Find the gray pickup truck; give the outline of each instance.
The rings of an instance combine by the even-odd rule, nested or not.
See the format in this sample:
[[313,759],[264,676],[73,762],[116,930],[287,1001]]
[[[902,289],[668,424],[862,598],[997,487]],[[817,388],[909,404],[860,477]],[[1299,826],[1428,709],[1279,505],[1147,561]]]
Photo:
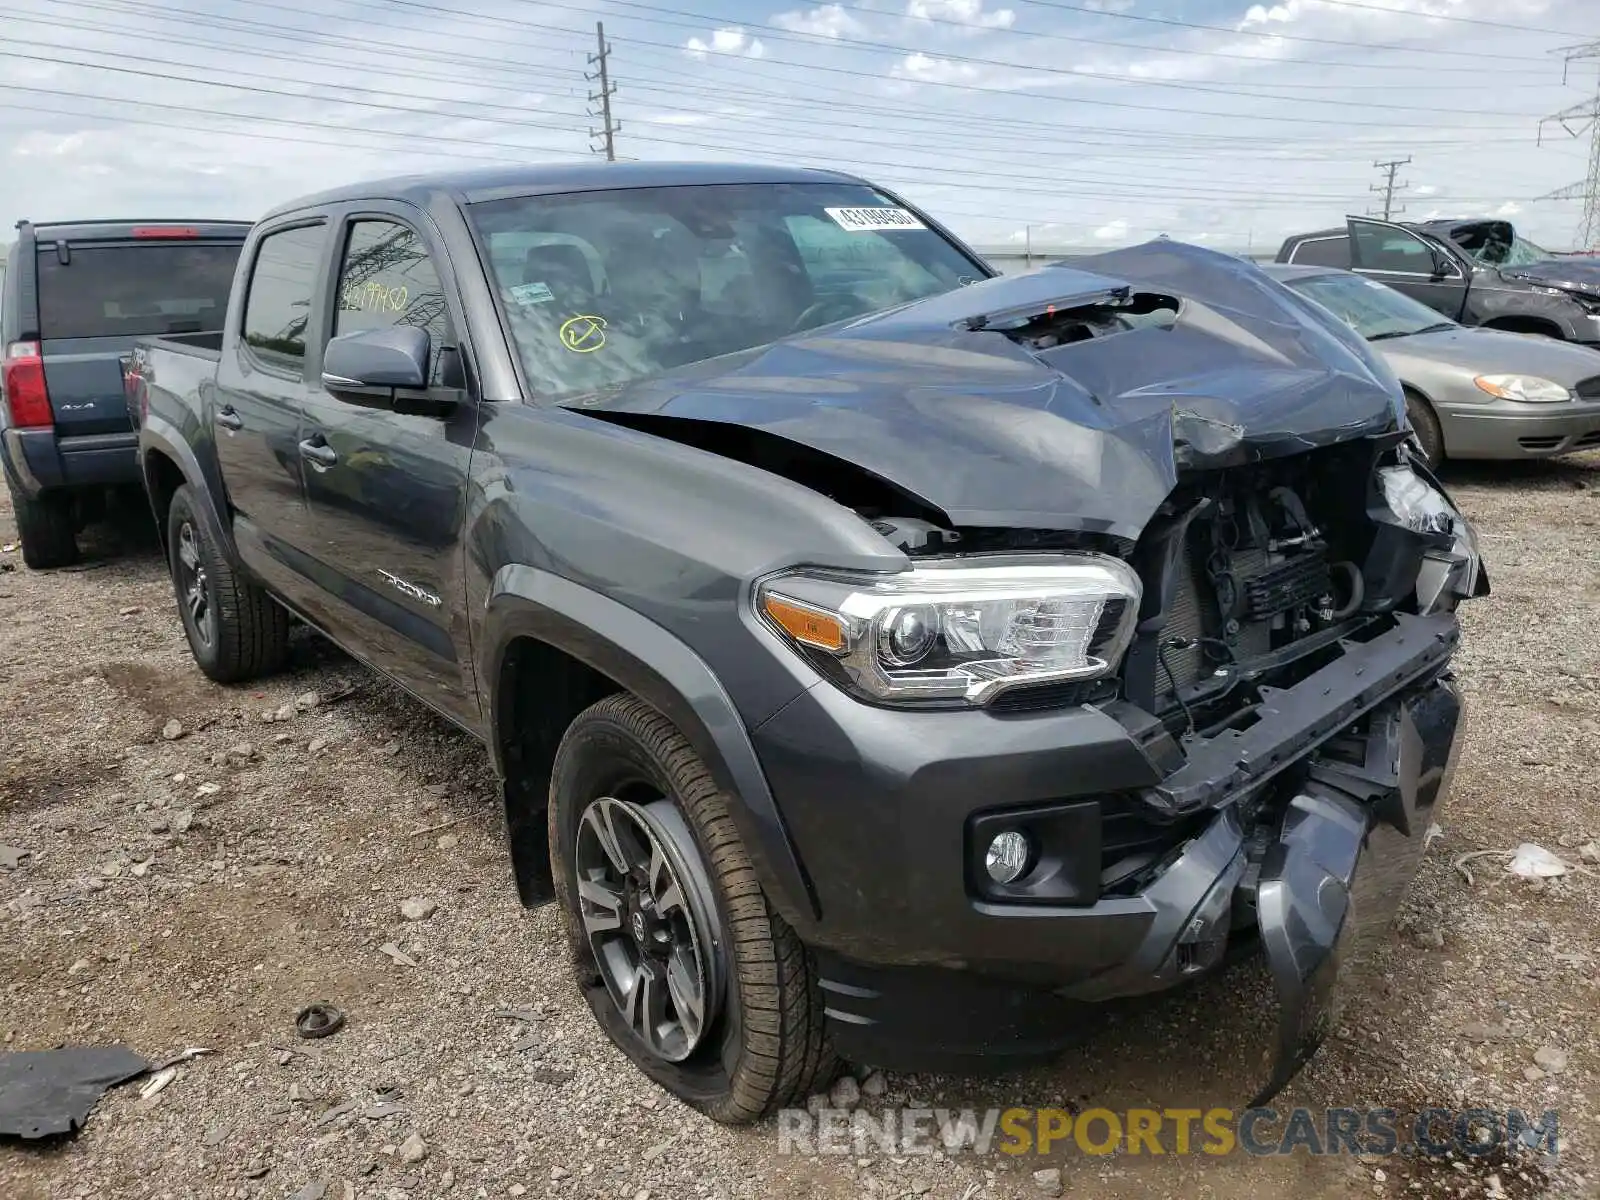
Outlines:
[[1304,1062],[1329,1027],[1344,966],[1387,926],[1456,762],[1461,696],[1450,675],[1459,601],[1488,590],[1472,529],[1414,453],[1398,383],[1345,325],[1242,261],[1165,241],[1023,276],[1000,277],[934,221],[879,187],[835,172],[709,164],[596,164],[403,179],[349,187],[281,206],[252,230],[220,335],[140,342],[130,372],[143,467],[193,656],[212,679],[242,682],[282,664],[291,612],[485,742],[503,782],[510,860],[525,904],[558,899],[567,914],[576,980],[606,1034],[650,1077],[719,1121],[751,1121],[827,1082],[839,1059],[899,1068],[992,1066],[1049,1054],[1081,1032],[1098,1002],[1186,984],[1240,951],[1263,949],[1279,988],[1271,1094]]
[[25,563],[34,569],[67,565],[78,557],[76,535],[85,520],[103,511],[108,488],[137,489],[140,476],[124,389],[123,367],[138,336],[220,330],[228,289],[250,223],[109,220],[35,224],[22,220],[7,254],[0,305],[0,461],[13,505]]

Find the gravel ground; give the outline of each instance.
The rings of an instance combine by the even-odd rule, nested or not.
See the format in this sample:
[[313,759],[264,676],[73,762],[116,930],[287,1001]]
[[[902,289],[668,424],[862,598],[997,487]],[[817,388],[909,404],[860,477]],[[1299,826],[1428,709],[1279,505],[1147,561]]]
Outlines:
[[[109,532],[82,568],[39,575],[0,552],[0,844],[28,851],[13,870],[0,865],[0,1027],[8,1050],[121,1041],[154,1059],[194,1045],[212,1048],[148,1101],[131,1084],[109,1094],[77,1140],[50,1146],[0,1146],[0,1198],[59,1197],[540,1197],[929,1196],[962,1200],[1045,1195],[1032,1172],[1059,1166],[1068,1196],[1598,1195],[1597,877],[1584,872],[1532,886],[1479,858],[1470,883],[1450,865],[1461,854],[1536,842],[1575,862],[1600,829],[1600,619],[1600,455],[1563,462],[1455,470],[1449,479],[1481,530],[1496,595],[1468,608],[1460,670],[1470,697],[1470,731],[1454,794],[1395,930],[1330,1043],[1278,1103],[1559,1109],[1564,1149],[1558,1166],[1294,1157],[1125,1156],[818,1158],[778,1154],[775,1125],[734,1132],[711,1124],[646,1083],[602,1037],[571,985],[555,912],[520,910],[510,883],[491,773],[480,747],[313,636],[300,637],[291,671],[256,688],[218,688],[191,666],[163,566],[147,539],[128,550]],[[1108,1017],[1064,1063],[984,1081],[895,1076],[866,1104],[1234,1107],[1253,1091],[1271,1033],[1261,969],[1246,963],[1188,992]],[[347,1010],[349,1026],[325,1041],[296,1040],[295,1012],[320,999]],[[415,897],[432,915],[408,921],[401,904]],[[15,537],[8,506],[0,507],[0,542]]]

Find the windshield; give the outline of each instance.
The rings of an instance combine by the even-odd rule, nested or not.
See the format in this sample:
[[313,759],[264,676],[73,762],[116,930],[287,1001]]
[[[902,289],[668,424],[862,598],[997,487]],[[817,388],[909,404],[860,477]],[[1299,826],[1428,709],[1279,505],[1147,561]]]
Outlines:
[[1496,221],[1460,227],[1452,231],[1452,240],[1480,264],[1498,267],[1513,267],[1526,266],[1550,259],[1551,253],[1516,233],[1508,223]]
[[594,391],[769,342],[787,335],[937,294],[986,276],[983,269],[907,210],[873,189],[857,184],[808,183],[647,188],[514,198],[469,205],[529,384],[540,401]]
[[1283,281],[1290,287],[1330,310],[1368,340],[1396,337],[1454,324],[1436,311],[1379,282],[1354,274],[1341,272]]

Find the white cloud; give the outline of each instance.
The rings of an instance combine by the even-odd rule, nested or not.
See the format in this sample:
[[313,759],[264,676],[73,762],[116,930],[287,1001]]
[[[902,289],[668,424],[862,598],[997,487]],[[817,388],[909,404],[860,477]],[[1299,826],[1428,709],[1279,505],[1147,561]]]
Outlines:
[[1094,238],[1101,241],[1118,240],[1126,238],[1130,232],[1130,224],[1125,218],[1118,218],[1096,229],[1093,233]]
[[981,29],[1009,29],[1016,21],[1016,13],[1007,7],[985,12],[985,0],[908,0],[906,15],[912,19],[959,23]]
[[1512,217],[1522,212],[1523,210],[1521,205],[1514,201],[1507,201],[1494,211],[1494,215],[1498,217]]
[[85,133],[77,132],[62,136],[54,136],[41,132],[28,132],[12,148],[12,154],[17,157],[65,157],[83,149],[87,138]]
[[1084,6],[1093,11],[1115,14],[1129,12],[1135,5],[1136,0],[1085,0]]
[[789,31],[833,39],[848,35],[854,35],[865,31],[865,26],[840,5],[835,3],[822,5],[810,10],[795,10],[776,14],[772,19],[773,23]]
[[1431,196],[1437,194],[1440,189],[1434,185],[1420,185],[1412,189],[1413,194],[1420,196]]
[[709,43],[698,37],[690,37],[685,44],[685,51],[692,57],[703,60],[713,53],[760,59],[765,53],[764,44],[748,34],[741,26],[731,26],[717,29],[712,33]]
[[966,82],[976,79],[980,73],[973,64],[950,61],[918,52],[904,56],[891,71],[894,76],[916,82]]

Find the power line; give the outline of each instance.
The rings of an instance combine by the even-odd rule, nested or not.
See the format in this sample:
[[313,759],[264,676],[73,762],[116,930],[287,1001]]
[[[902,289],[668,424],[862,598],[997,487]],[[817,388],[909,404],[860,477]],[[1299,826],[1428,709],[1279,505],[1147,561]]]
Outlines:
[[[1234,120],[1267,120],[1300,124],[1355,126],[1392,129],[1400,126],[1393,122],[1355,122],[1342,118],[1309,118],[1278,114],[1225,112],[1159,105],[1143,105],[1074,95],[1061,97],[1062,103],[1159,113],[1172,113],[1190,116],[1211,116]],[[765,61],[767,66],[881,81],[883,77],[877,73],[820,64],[803,64],[771,59]],[[460,19],[461,15],[450,9],[418,0],[385,0],[375,5],[373,0],[340,0],[355,7],[403,8]],[[956,90],[971,94],[986,94],[1014,97],[1019,93],[1014,89],[967,84],[946,80],[904,79],[900,81],[922,86]],[[559,32],[586,37],[581,31],[474,13],[471,19],[514,28],[530,28],[543,32]],[[1265,97],[1257,93],[1228,93],[1219,89],[1157,81],[1135,80],[1126,81],[1236,95],[1248,99],[1294,100],[1290,97]],[[634,46],[650,47],[682,53],[683,45],[625,36],[623,40]],[[308,10],[262,0],[251,5],[306,15],[321,15]],[[1481,129],[1481,125],[1445,127],[1430,123],[1418,128]],[[1051,74],[1051,68],[1030,68],[1002,63],[1006,67]],[[567,9],[573,6],[551,2],[543,7]],[[1108,77],[1088,73],[1088,77],[1108,81]],[[1474,113],[1462,115],[1500,116],[1494,113]],[[608,0],[614,3],[631,3],[631,0]],[[700,20],[721,20],[701,16]],[[1446,52],[1430,50],[1430,55]],[[683,10],[659,10],[677,13]],[[593,9],[581,9],[585,14]]]
[[[1018,0],[1027,5],[1051,10],[1073,12],[1100,18],[1131,21],[1224,34],[1235,37],[1246,36],[1278,41],[1337,46],[1360,49],[1369,52],[1424,53],[1430,57],[1438,55],[1483,59],[1480,52],[1442,50],[1426,46],[1410,46],[1370,43],[1288,34],[1275,30],[1257,31],[1126,12],[1105,11],[1059,0]],[[1533,56],[1516,56],[1495,54],[1494,62],[1519,61],[1534,62],[1545,61]]]
[[591,139],[602,138],[605,156],[608,161],[615,161],[615,135],[620,129],[620,122],[614,124],[611,111],[611,98],[617,89],[609,80],[608,66],[611,49],[605,38],[603,23],[596,21],[597,53],[587,57],[588,64],[598,67],[594,73],[586,73],[585,78],[593,82],[598,81],[599,92],[589,94],[589,102],[600,104],[600,114],[590,113],[602,117],[602,127],[598,132],[591,127],[590,134]]
[[[1066,67],[1033,65],[967,55],[934,52],[926,56],[942,61],[1104,83],[1126,84],[1224,96],[1304,102],[1295,97],[1249,92],[1213,85],[1146,78]],[[631,0],[600,0],[606,5],[669,15],[648,17],[651,22],[700,28],[707,22],[722,24],[724,19],[712,15]],[[1386,104],[1349,100],[1318,100],[1314,102],[1341,107],[1382,108],[1447,114],[1513,118],[1519,114]],[[912,47],[844,37],[826,39],[830,46],[847,46],[868,52],[904,56],[928,53]],[[813,36],[799,35],[770,24],[740,21],[738,28],[760,34],[767,41],[794,42],[814,47],[819,44]],[[420,0],[380,0],[383,5],[448,15],[449,10]],[[901,77],[903,82],[921,84],[937,82],[944,86],[959,86],[971,90],[1013,94],[1011,90]],[[478,14],[478,19],[517,28],[531,24],[516,19]],[[542,7],[586,13],[593,10],[550,0],[543,0]],[[1117,102],[1068,95],[1063,102],[1117,106]],[[633,44],[661,46],[681,52],[683,47],[628,37]],[[806,69],[841,71],[820,65],[781,63]],[[1154,111],[1181,111],[1138,105],[1120,105]],[[358,6],[372,7],[368,0],[342,0]],[[1197,113],[1193,115],[1239,116],[1227,113]],[[870,73],[846,71],[859,76]]]
[[[504,58],[467,55],[364,36],[359,39],[282,23],[269,24],[218,14],[210,14],[204,19],[192,11],[136,0],[113,3],[98,3],[93,0],[78,0],[67,10],[74,14],[80,9],[92,9],[125,16],[144,17],[178,23],[191,28],[198,26],[297,43],[305,39],[349,51],[369,54],[390,51],[405,55],[408,63],[422,57],[437,62],[466,67],[476,72],[488,71],[515,76],[527,76],[526,69],[507,65]],[[262,0],[253,9],[271,9],[313,17],[325,15],[306,10],[275,4]]]
[[1371,185],[1369,191],[1382,192],[1384,197],[1381,215],[1387,221],[1397,212],[1405,212],[1403,206],[1397,210],[1394,206],[1394,198],[1397,189],[1409,186],[1409,184],[1396,182],[1396,173],[1400,167],[1410,164],[1412,160],[1409,154],[1405,159],[1374,162],[1374,167],[1386,172],[1386,181],[1380,185]]
[[[1039,139],[1023,132],[1032,128],[1049,133],[1056,146],[1075,142],[1085,145],[1125,146],[1128,139],[1161,139],[1179,147],[1198,141],[1211,144],[1234,143],[1250,147],[1254,158],[1264,161],[1294,161],[1295,155],[1258,154],[1259,138],[1253,136],[1135,130],[1118,127],[1009,120],[1006,128],[997,128],[990,119],[912,109],[854,103],[839,94],[811,88],[810,98],[827,97],[829,108],[889,117],[894,120],[937,125],[943,134],[971,127],[984,146],[997,146],[1016,138],[1034,158],[1064,151],[1040,146]],[[641,75],[630,85],[641,92],[657,92],[681,99],[686,89],[677,80],[698,84],[695,94],[745,99],[810,113],[816,106],[786,93],[748,87],[707,87],[700,83],[702,76],[653,66],[655,73],[672,77],[659,82],[654,75]],[[265,50],[259,47],[184,37],[164,30],[159,33],[163,44],[184,45],[298,62],[348,68],[350,60],[312,57],[302,50],[292,54]],[[526,97],[529,88],[458,75],[431,74],[412,68],[407,77],[450,83],[471,82],[481,89],[504,91]],[[143,32],[143,28],[59,20],[28,13],[20,19],[76,30],[85,29],[119,35]],[[296,26],[280,25],[268,31],[222,29],[247,36],[275,38],[301,44],[296,35],[312,36],[317,32]],[[1468,145],[1481,148],[1495,139],[1473,138],[1415,143],[1423,145]],[[1065,135],[1075,131],[1091,132],[1114,140],[1076,139]],[[1326,144],[1321,143],[1311,158],[1319,162],[1327,160]],[[845,125],[883,134],[883,125]],[[378,53],[359,43],[350,43],[350,51]],[[77,6],[115,11],[105,4],[81,3]],[[209,69],[201,64],[165,62],[170,65]],[[1134,150],[1125,155],[1106,155],[1102,157],[1137,156],[1146,152]],[[1199,149],[1193,157],[1209,157],[1211,151]],[[449,102],[446,97],[414,97]],[[179,20],[156,15],[155,20]],[[515,111],[525,111],[525,105],[514,106]],[[87,48],[84,53],[104,53]],[[376,46],[391,46],[395,44],[380,42]],[[741,114],[721,114],[737,118]]]
[[[849,47],[869,52],[908,56],[922,54],[940,61],[1084,79],[1095,82],[1160,87],[1184,91],[1260,98],[1271,93],[1248,93],[1218,85],[1191,83],[1068,67],[1037,65],[936,50],[926,50],[875,40],[838,35],[817,40],[820,35],[797,33],[779,26],[740,20],[737,27],[773,42],[788,42],[811,46]],[[720,23],[720,17],[634,0],[599,0],[603,5],[651,13],[666,13],[671,17],[652,16],[645,19],[656,23],[703,28],[703,22]],[[1387,109],[1461,114],[1457,108],[1444,109],[1386,103],[1378,106]],[[388,3],[410,8],[429,9],[435,7],[418,0],[384,0]],[[1318,103],[1372,107],[1372,102],[1323,100]],[[565,11],[574,6],[546,0],[543,6]],[[1504,116],[1498,112],[1479,113],[1473,115]],[[490,18],[518,24],[510,18]],[[669,17],[691,18],[688,22]],[[1304,86],[1264,84],[1259,86]]]
[[[1154,46],[1144,43],[1086,37],[1079,34],[1065,34],[1020,29],[1009,26],[984,30],[989,34],[1135,50],[1143,54],[1155,53],[1242,61],[1262,66],[1264,61],[1260,55],[1172,46]],[[1304,65],[1339,70],[1369,70],[1414,72],[1415,68],[1407,64],[1318,60]],[[972,28],[966,21],[929,16],[915,18],[920,22],[954,28],[970,33]],[[841,0],[836,6],[848,12],[859,12],[869,16],[886,15],[880,10]],[[1450,67],[1430,66],[1430,75],[1442,72],[1481,75],[1481,67]],[[1352,85],[1342,83],[1319,85],[1306,84],[1307,87],[1347,88]],[[1414,83],[1387,85],[1354,85],[1382,87],[1414,87]],[[817,34],[821,45],[831,40],[826,34]],[[1095,10],[1098,17],[1122,15]],[[1461,86],[1481,88],[1481,84]]]
[[[1144,105],[1078,96],[1063,97],[1063,102],[1146,112],[1222,117],[1229,120],[1254,119],[1312,125],[1334,125],[1392,129],[1397,125],[1391,122],[1353,122],[1344,119],[1295,117],[1285,114],[1238,113],[1154,105]],[[1008,96],[1018,95],[1013,89],[980,86],[945,80],[905,80],[916,84],[966,92]],[[816,64],[783,63],[769,60],[768,64],[801,71],[816,71],[878,81],[882,78],[875,73]],[[413,0],[387,0],[381,5],[368,0],[342,0],[357,7],[382,8],[396,6],[453,16],[450,10]],[[553,33],[586,36],[580,31],[550,26],[536,26],[506,18],[484,15],[472,15],[471,19],[535,30],[544,36]],[[302,15],[319,15],[305,9],[261,0],[252,6]],[[629,37],[625,39],[632,45],[656,48],[681,54],[682,46]],[[1203,90],[1236,95],[1248,99],[1271,99],[1295,102],[1295,98],[1265,96],[1260,93],[1224,93],[1208,88]],[[1481,126],[1442,126],[1430,124],[1421,128],[1479,131]],[[414,55],[418,48],[394,43],[382,42],[378,44]],[[193,15],[167,8],[191,22]],[[1044,68],[1018,68],[1023,70],[1048,71]],[[147,10],[159,6],[143,5]],[[1496,114],[1460,114],[1465,115],[1500,115]],[[103,7],[89,3],[86,7]]]
[[1392,7],[1358,0],[1315,0],[1315,2],[1328,6],[1371,11],[1393,16],[1401,16],[1507,30],[1518,32],[1563,37],[1583,37],[1580,33],[1491,20]]
[[[300,100],[311,99],[416,116],[480,122],[518,128],[549,129],[571,132],[572,126],[522,118],[517,120],[413,107],[375,101],[323,95],[308,95],[285,90],[241,83],[225,82],[126,66],[71,60],[4,50],[0,50],[0,57],[82,68],[138,77],[221,88],[255,94]],[[335,84],[310,84],[306,86],[380,95],[384,93],[351,85]],[[0,43],[23,44],[45,49],[63,49],[50,43],[0,38]],[[229,68],[229,74],[239,77],[277,79],[282,77]],[[193,64],[177,63],[155,57],[136,60],[150,64],[193,68]],[[515,106],[474,102],[477,107],[523,112]],[[83,50],[87,54],[108,54],[108,51]]]

